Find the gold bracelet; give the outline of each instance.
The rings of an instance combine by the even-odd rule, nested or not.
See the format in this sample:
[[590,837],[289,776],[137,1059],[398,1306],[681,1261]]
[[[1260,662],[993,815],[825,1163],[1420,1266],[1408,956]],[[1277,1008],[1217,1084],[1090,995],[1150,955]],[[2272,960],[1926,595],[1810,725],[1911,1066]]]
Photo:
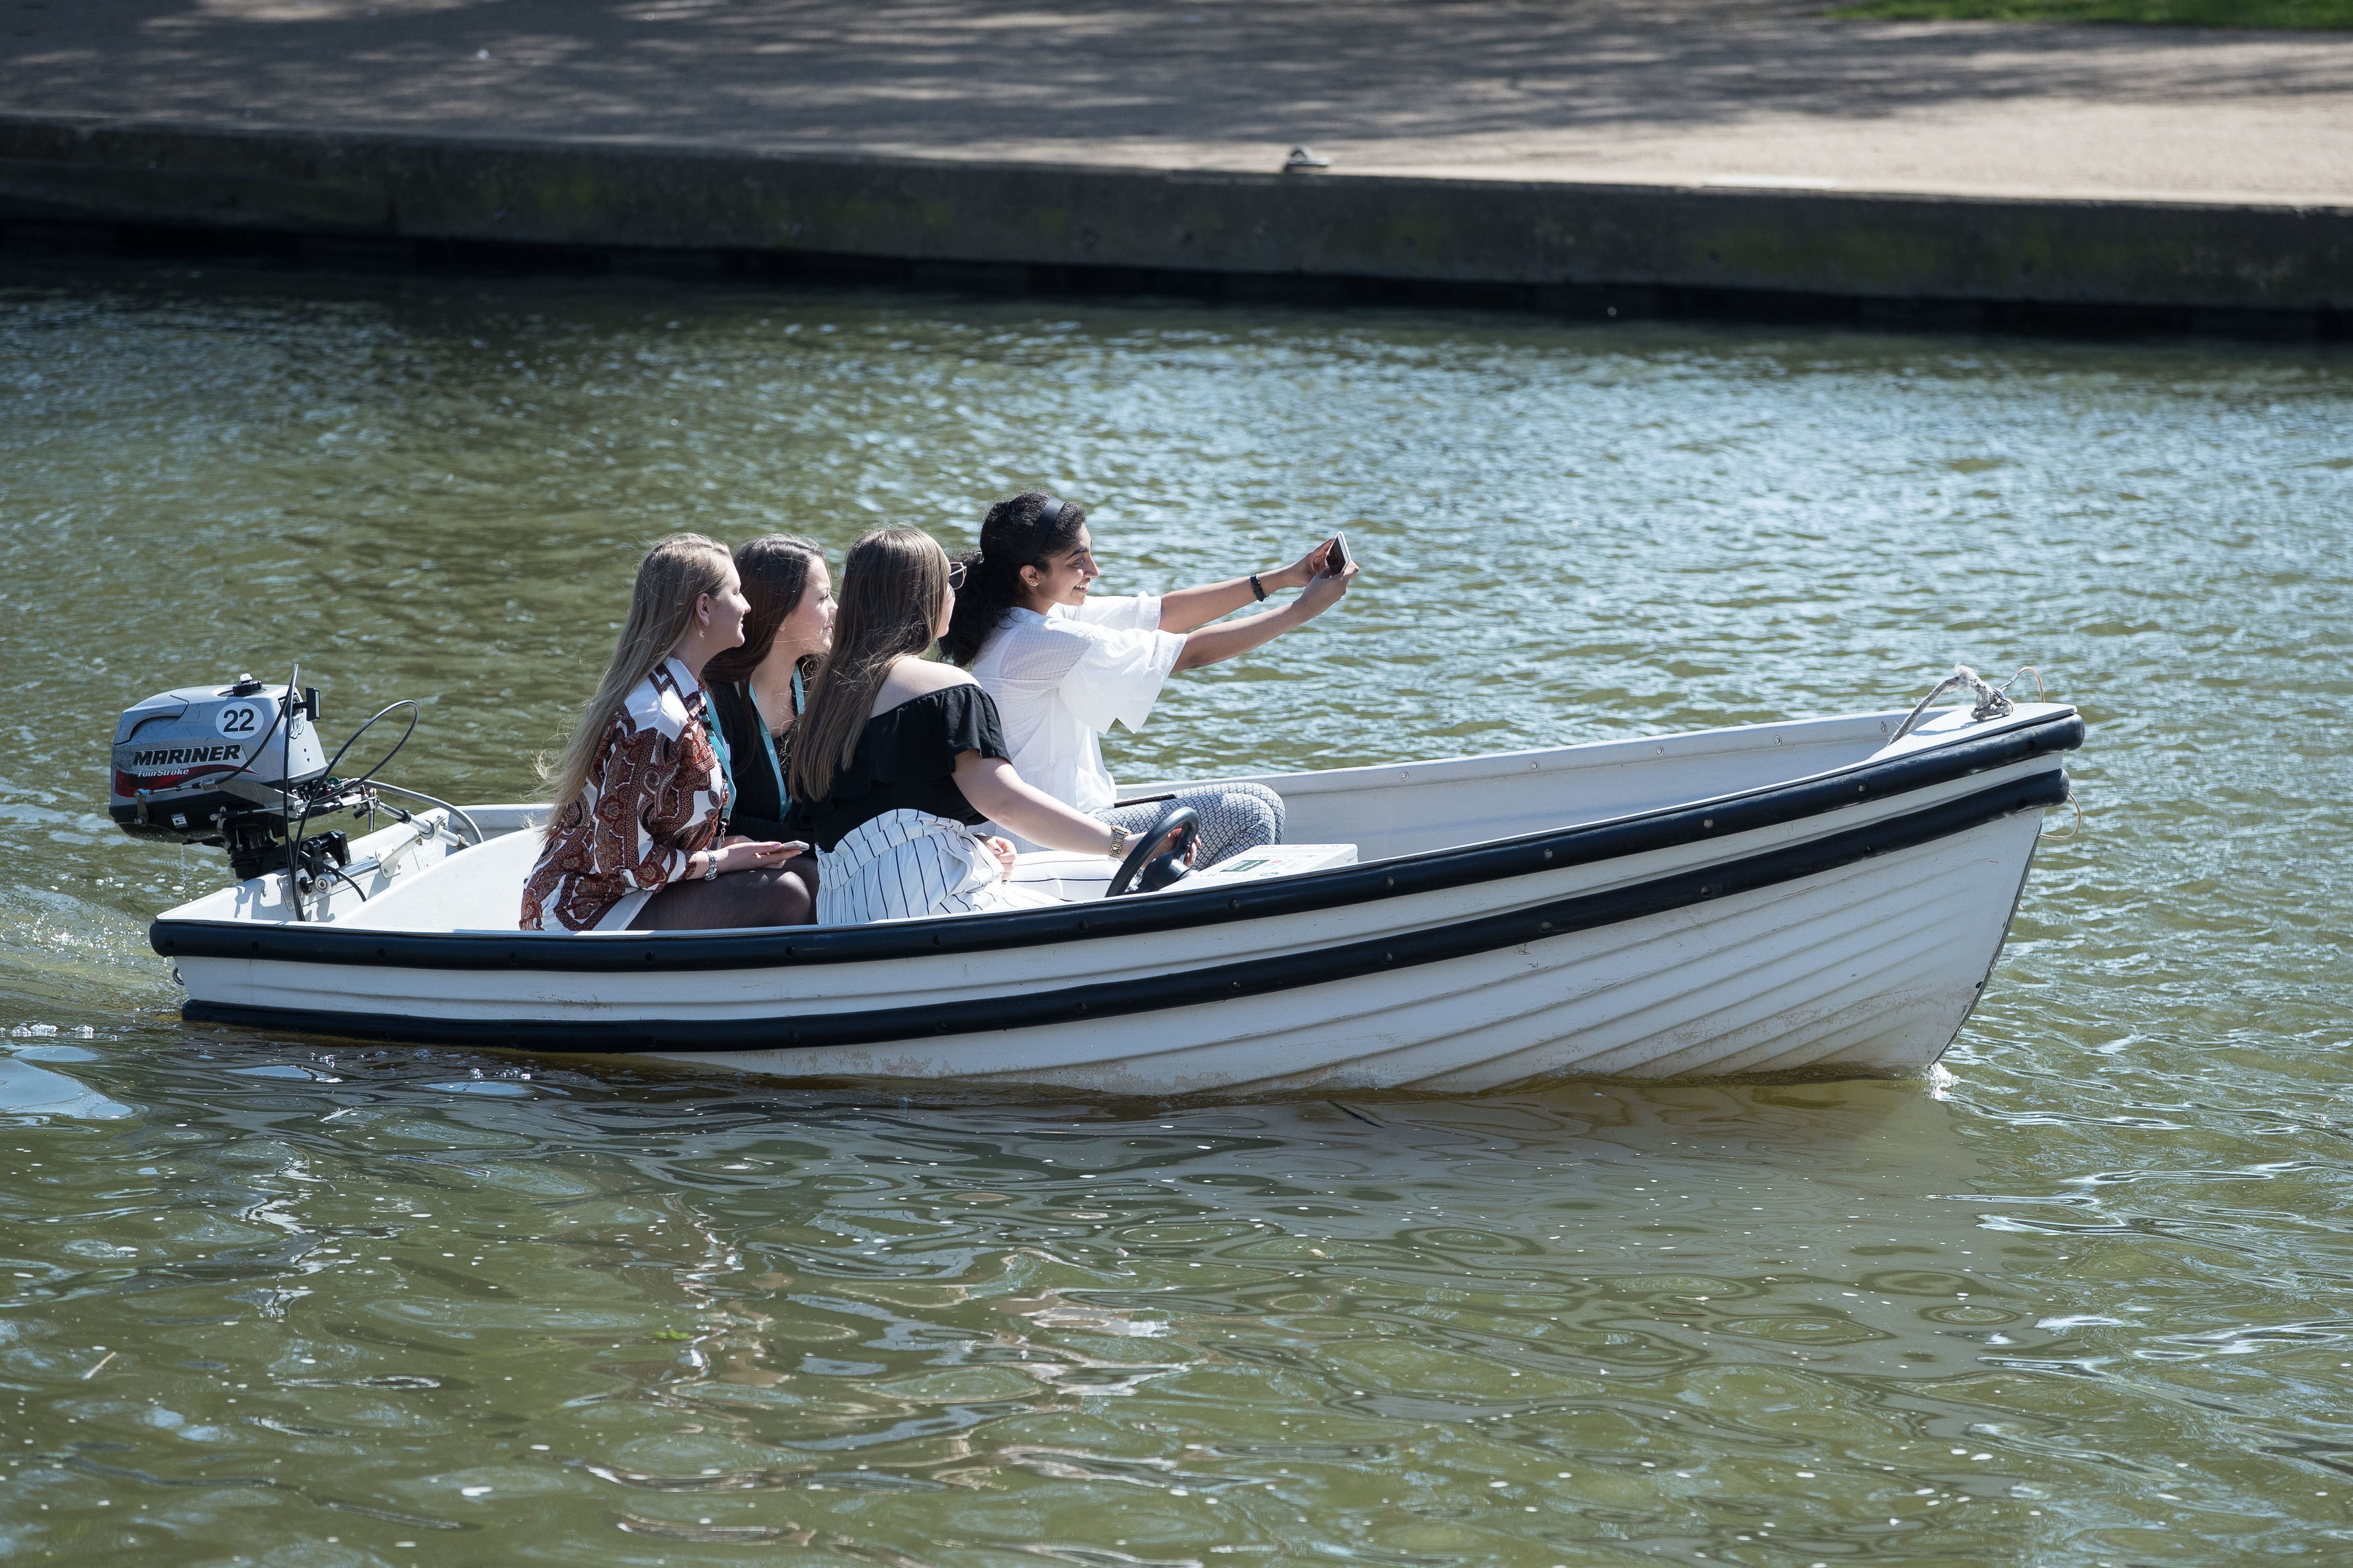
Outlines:
[[1121,858],[1129,832],[1124,826],[1113,825],[1111,828],[1112,837],[1112,846],[1106,853],[1109,858]]

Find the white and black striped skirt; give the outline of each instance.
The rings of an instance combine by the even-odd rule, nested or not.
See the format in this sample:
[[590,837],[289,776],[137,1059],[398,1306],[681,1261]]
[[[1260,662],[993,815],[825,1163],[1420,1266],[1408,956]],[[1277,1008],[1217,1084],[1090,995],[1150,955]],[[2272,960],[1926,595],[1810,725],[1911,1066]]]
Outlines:
[[849,924],[987,910],[1044,907],[1060,901],[1050,895],[1004,880],[1003,867],[968,826],[951,819],[909,808],[887,812],[848,832],[833,849],[818,851],[819,884],[816,914],[819,925]]

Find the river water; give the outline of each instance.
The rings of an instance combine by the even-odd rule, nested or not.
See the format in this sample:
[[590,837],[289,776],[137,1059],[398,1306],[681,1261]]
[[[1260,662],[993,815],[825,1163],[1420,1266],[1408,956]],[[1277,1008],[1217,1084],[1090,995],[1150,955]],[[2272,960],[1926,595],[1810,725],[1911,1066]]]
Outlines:
[[[0,827],[0,1556],[12,1563],[1155,1564],[2230,1564],[2353,1555],[2353,1242],[2348,1239],[2348,543],[2353,543],[2353,361],[2340,350],[2179,342],[2106,344],[727,288],[649,281],[352,275],[19,259],[0,274],[0,630],[10,702]],[[1113,762],[1125,776],[1453,754],[1901,703],[1950,665],[2033,666],[2088,718],[2080,835],[2056,816],[1988,997],[1933,1080],[1652,1087],[1568,1082],[1480,1099],[1152,1105],[750,1080],[569,1058],[384,1049],[186,1026],[144,921],[223,877],[217,852],[133,845],[102,816],[111,716],[154,689],[301,661],[336,728],[406,695],[427,717],[394,777],[460,800],[517,799],[608,651],[637,551],[666,530],[807,532],[837,552],[870,524],[907,521],[962,544],[987,500],[1035,482],[1087,500],[1114,589],[1156,588],[1280,563],[1345,525],[1367,573],[1342,609],[1243,662],[1185,678]]]

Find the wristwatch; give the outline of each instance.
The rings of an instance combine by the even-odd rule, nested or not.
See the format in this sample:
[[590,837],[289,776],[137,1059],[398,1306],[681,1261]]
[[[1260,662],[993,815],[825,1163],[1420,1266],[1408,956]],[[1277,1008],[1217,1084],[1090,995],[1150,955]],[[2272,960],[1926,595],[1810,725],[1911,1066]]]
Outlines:
[[720,851],[716,849],[704,851],[706,858],[706,868],[701,879],[707,881],[714,880],[720,873]]
[[1111,858],[1121,858],[1130,831],[1123,826],[1113,825],[1111,826],[1112,843],[1106,854]]

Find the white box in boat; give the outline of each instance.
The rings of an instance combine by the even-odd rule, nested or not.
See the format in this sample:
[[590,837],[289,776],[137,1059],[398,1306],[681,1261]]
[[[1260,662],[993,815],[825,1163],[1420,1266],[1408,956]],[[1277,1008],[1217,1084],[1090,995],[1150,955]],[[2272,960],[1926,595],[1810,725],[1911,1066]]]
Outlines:
[[1261,847],[1237,854],[1228,860],[1196,872],[1182,885],[1187,890],[1198,890],[1208,886],[1226,886],[1320,870],[1357,863],[1356,847],[1352,844],[1285,844]]

